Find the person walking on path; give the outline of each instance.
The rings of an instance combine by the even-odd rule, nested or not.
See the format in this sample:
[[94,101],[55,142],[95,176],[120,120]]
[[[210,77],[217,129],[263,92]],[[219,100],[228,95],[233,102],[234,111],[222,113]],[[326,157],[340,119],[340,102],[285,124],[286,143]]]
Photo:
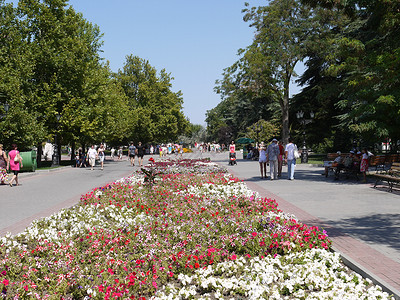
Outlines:
[[6,154],[4,150],[3,151],[3,146],[4,145],[0,144],[0,180],[1,184],[5,184],[5,180],[6,181],[8,176],[7,174],[7,170],[9,167],[9,162]]
[[101,166],[101,170],[103,170],[104,165],[105,153],[105,149],[103,144],[100,144],[100,147],[98,149],[97,154],[99,158]]
[[138,146],[136,150],[137,150],[138,162],[140,167],[141,166],[142,168],[143,164],[143,159],[145,151],[145,147],[143,146],[141,142],[139,142]]
[[294,180],[294,173],[296,164],[296,160],[294,152],[297,150],[297,146],[293,143],[293,139],[291,138],[289,138],[289,143],[286,145],[285,150],[285,161],[287,162],[288,170],[287,172],[288,176],[288,180]]
[[230,153],[235,153],[236,149],[235,148],[235,144],[233,140],[229,146],[229,149]]
[[136,151],[136,147],[135,147],[133,142],[131,142],[131,144],[128,149],[129,153],[129,155],[131,166],[135,166],[135,159]]
[[115,156],[115,151],[116,151],[114,147],[112,147],[111,152],[111,159],[113,160]]
[[262,141],[258,148],[259,154],[259,162],[261,175],[261,179],[266,178],[267,178],[267,157],[266,148],[263,142]]
[[282,173],[283,161],[285,153],[285,149],[282,143],[282,141],[279,141],[278,144],[279,149],[280,153],[278,157],[278,177],[281,177]]
[[9,164],[8,166],[9,168],[14,174],[10,181],[9,182],[10,187],[14,186],[13,185],[13,183],[14,179],[17,187],[19,184],[18,179],[18,175],[20,170],[23,166],[21,157],[18,150],[17,151],[17,146],[16,144],[12,144],[12,149],[8,154],[8,160]]
[[122,147],[119,147],[117,155],[118,155],[118,160],[122,160],[123,154],[123,152]]
[[367,182],[366,175],[367,170],[368,172],[369,158],[369,154],[367,149],[363,147],[362,152],[360,168],[360,172],[363,174],[363,182],[365,183]]
[[89,149],[87,153],[89,161],[89,165],[91,166],[91,169],[92,171],[95,165],[95,162],[97,154],[97,152],[94,145],[92,145],[90,149]]
[[280,152],[279,151],[279,147],[277,143],[277,139],[274,138],[267,148],[267,162],[269,162],[270,168],[270,180],[272,180],[277,179],[278,175],[278,157]]

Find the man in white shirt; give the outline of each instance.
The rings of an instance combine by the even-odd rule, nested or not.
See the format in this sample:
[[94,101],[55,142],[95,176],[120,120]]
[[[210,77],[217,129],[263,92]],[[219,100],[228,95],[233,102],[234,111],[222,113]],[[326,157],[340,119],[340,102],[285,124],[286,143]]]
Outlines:
[[92,171],[95,165],[95,161],[97,154],[97,152],[94,145],[92,145],[90,149],[88,151],[87,156],[88,154],[89,163],[91,167],[91,169]]
[[285,159],[287,163],[288,169],[288,179],[290,180],[294,180],[294,172],[296,164],[296,159],[294,155],[294,151],[298,148],[297,147],[294,143],[293,145],[293,139],[291,138],[289,138],[289,143],[286,145],[285,150]]

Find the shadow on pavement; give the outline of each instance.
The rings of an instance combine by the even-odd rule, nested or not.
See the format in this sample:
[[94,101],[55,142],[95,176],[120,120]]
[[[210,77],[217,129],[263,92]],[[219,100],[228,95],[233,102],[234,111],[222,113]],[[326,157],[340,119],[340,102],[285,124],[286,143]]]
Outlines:
[[[340,228],[340,230],[350,235],[355,236],[364,241],[389,246],[397,250],[400,250],[400,214],[376,214],[368,216],[349,218],[334,221],[336,222],[325,221],[326,224],[335,227]],[[329,233],[333,237],[341,234],[340,231],[334,231]]]

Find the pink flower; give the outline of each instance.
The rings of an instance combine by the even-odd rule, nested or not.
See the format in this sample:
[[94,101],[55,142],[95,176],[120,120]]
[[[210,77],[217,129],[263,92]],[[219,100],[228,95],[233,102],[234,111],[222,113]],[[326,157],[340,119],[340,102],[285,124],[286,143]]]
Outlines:
[[157,284],[154,280],[152,283],[155,289],[157,289]]
[[237,258],[238,257],[234,254],[229,258],[232,260],[236,260]]
[[252,232],[252,236],[255,237],[257,236],[257,232]]
[[2,283],[6,286],[9,285],[9,280],[5,279],[4,279]]

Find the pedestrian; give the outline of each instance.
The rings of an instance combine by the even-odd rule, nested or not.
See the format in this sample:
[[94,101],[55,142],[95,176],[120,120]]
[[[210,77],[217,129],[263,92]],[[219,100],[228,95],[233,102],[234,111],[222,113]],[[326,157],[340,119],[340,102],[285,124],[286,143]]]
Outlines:
[[129,154],[130,162],[132,166],[135,166],[135,161],[136,151],[136,147],[135,147],[133,142],[131,142],[131,144],[128,149]]
[[150,155],[153,155],[154,153],[154,147],[152,144],[150,147]]
[[363,175],[363,182],[365,183],[367,182],[366,177],[366,172],[368,171],[369,159],[369,154],[367,148],[363,148],[361,152],[362,152],[361,158],[360,171]]
[[283,164],[284,157],[285,153],[285,149],[281,140],[278,143],[280,153],[278,157],[278,177],[281,177]]
[[181,160],[183,158],[183,154],[184,150],[183,149],[183,145],[179,145],[179,151]]
[[118,151],[117,155],[118,153],[118,160],[122,160],[123,154],[123,152],[122,147],[119,147]]
[[267,159],[266,148],[263,142],[262,141],[258,148],[259,154],[259,162],[261,175],[261,179],[266,178],[267,178]]
[[136,148],[138,159],[139,166],[143,166],[143,159],[145,151],[145,147],[143,146],[141,142],[140,141],[137,148]]
[[82,149],[79,149],[80,165],[79,167],[82,168],[82,167],[86,168],[87,164],[87,153],[83,153]]
[[293,143],[293,139],[291,138],[289,138],[289,143],[286,145],[285,150],[285,160],[287,163],[288,169],[287,174],[288,172],[288,179],[290,180],[294,180],[294,174],[296,163],[295,151],[299,151],[297,150],[297,146]]
[[5,180],[6,181],[8,176],[7,174],[7,170],[9,167],[9,162],[6,154],[4,150],[3,151],[3,146],[4,145],[0,144],[0,181],[2,185],[5,184]]
[[116,149],[113,147],[111,149],[111,159],[114,159]]
[[269,162],[270,170],[270,180],[272,180],[277,179],[278,173],[278,157],[280,152],[279,151],[279,147],[277,143],[277,139],[274,138],[267,148],[267,162]]
[[94,145],[93,144],[89,150],[88,150],[87,154],[89,161],[89,165],[91,166],[91,170],[93,170],[95,165],[96,155],[97,157],[97,152]]
[[75,166],[76,168],[79,167],[80,160],[80,156],[79,151],[76,151],[75,154]]
[[103,170],[104,166],[105,153],[105,149],[103,144],[101,142],[99,149],[98,147],[97,155],[99,158],[99,159],[101,166],[101,170]]
[[16,144],[12,144],[12,149],[8,154],[8,160],[9,164],[7,169],[10,169],[14,174],[10,181],[9,182],[10,187],[14,186],[13,185],[13,183],[14,179],[17,187],[19,185],[18,176],[19,173],[21,168],[23,167],[22,158],[20,155],[19,151],[17,150],[17,146]]
[[229,146],[229,149],[230,153],[235,153],[236,149],[235,148],[235,144],[233,140]]

